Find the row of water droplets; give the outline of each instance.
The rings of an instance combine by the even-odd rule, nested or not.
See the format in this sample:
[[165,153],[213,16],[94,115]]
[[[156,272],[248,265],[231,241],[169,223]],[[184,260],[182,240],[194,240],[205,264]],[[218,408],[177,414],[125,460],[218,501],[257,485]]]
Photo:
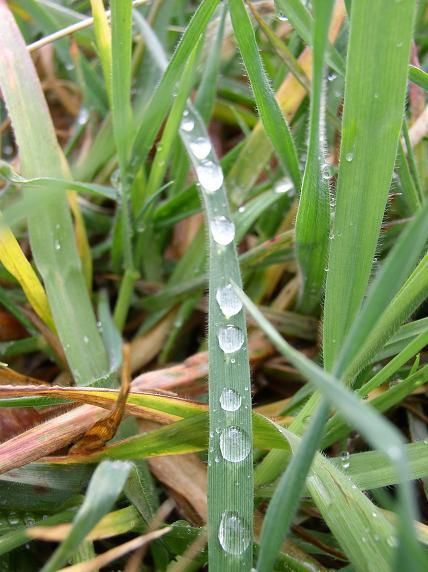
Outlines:
[[[208,222],[211,238],[216,246],[216,256],[224,256],[229,246],[233,246],[235,235],[235,225],[228,215],[223,187],[224,177],[210,140],[202,123],[190,104],[184,112],[180,127],[181,138],[190,156],[208,214]],[[234,324],[228,323],[231,318],[238,315],[242,310],[242,303],[230,282],[225,280],[224,284],[218,288],[215,294],[216,301],[225,321],[216,331],[218,344],[228,362],[233,366],[235,359],[234,355],[243,347],[245,340],[245,333]],[[221,455],[215,455],[214,459],[215,463],[226,462],[236,464],[246,460],[251,451],[251,440],[248,434],[235,424],[231,424],[210,433],[210,452],[213,453],[217,444]],[[251,533],[250,528],[238,512],[225,510],[221,515],[218,531],[218,539],[221,546],[226,553],[237,556],[242,555],[251,543]],[[226,415],[232,415],[242,408],[244,397],[232,387],[224,387],[219,398],[219,405]],[[246,391],[249,399],[249,387],[245,387]]]

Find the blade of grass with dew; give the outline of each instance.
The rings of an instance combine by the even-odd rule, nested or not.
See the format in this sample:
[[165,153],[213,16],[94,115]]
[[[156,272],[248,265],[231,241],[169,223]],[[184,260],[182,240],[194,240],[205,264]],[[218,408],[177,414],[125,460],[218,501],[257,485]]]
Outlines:
[[337,186],[335,217],[331,237],[325,300],[323,330],[323,348],[325,367],[331,370],[365,294],[371,270],[393,171],[402,120],[407,82],[407,68],[415,7],[415,0],[407,0],[392,4],[387,0],[382,0],[376,3],[356,2],[352,9],[348,53],[339,173]]
[[107,461],[100,464],[95,471],[90,481],[84,502],[73,520],[72,528],[68,536],[55,551],[46,564],[42,567],[42,572],[53,572],[65,563],[69,557],[103,516],[109,512],[113,506],[121,492],[125,484],[132,466],[128,463]]
[[[235,287],[235,291],[248,310],[269,338],[283,355],[305,376],[340,413],[351,425],[357,429],[372,446],[382,451],[393,465],[397,474],[397,479],[400,484],[399,491],[399,539],[397,553],[408,565],[414,561],[415,569],[423,569],[415,564],[422,558],[416,540],[413,523],[416,519],[416,510],[412,491],[409,485],[410,480],[403,439],[395,427],[385,420],[373,409],[362,403],[353,393],[348,390],[333,376],[323,370],[287,343],[276,331],[244,293],[240,289]],[[361,556],[360,549],[360,537],[356,538],[354,533],[361,534],[358,530],[348,531],[347,535],[341,535],[341,527],[327,517],[329,501],[325,507],[324,517],[330,526],[334,525],[335,535],[342,540],[344,548],[355,565],[359,565]],[[321,440],[322,432],[313,438]],[[317,494],[315,485],[310,494]]]
[[[43,278],[54,321],[77,384],[86,384],[106,376],[108,371],[106,354],[97,330],[96,324],[75,246],[73,228],[66,197],[64,196],[46,202],[44,211],[29,219],[29,230],[34,260]],[[6,5],[0,3],[0,50],[3,55],[0,71],[0,81],[11,118],[22,161],[23,172],[26,177],[49,176],[69,178],[68,170],[56,140],[52,124],[35,70],[18,29]]]
[[300,189],[301,177],[296,148],[289,128],[271,89],[263,66],[252,25],[244,4],[241,0],[229,0],[229,6],[234,32],[241,54],[246,69],[249,77],[262,122],[266,132],[273,145],[281,163],[290,176],[296,189]]
[[309,138],[307,157],[295,226],[296,248],[296,257],[299,265],[300,281],[300,290],[296,309],[305,314],[317,313],[322,295],[327,257],[330,224],[329,167],[325,158],[325,120],[323,116],[323,88],[324,62],[328,39],[328,30],[333,7],[333,0],[313,3],[315,23],[313,27],[313,55],[312,88],[310,103]]
[[[228,207],[223,173],[203,122],[195,110],[189,107],[181,122],[181,132],[201,189],[209,237],[210,266],[209,271],[209,318],[208,335],[209,367],[209,397],[210,431],[208,461],[209,563],[211,569],[224,569],[233,572],[252,568],[252,522],[253,516],[251,389],[247,347],[246,326],[241,304],[234,294],[230,281],[241,283],[238,259],[234,241],[236,232]],[[200,146],[206,148],[208,152],[198,153]],[[241,494],[235,495],[238,487]]]

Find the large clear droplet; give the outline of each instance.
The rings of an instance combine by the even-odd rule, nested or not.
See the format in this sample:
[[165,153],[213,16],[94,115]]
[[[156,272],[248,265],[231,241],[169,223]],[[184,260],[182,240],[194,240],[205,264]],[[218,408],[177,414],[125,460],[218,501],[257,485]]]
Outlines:
[[224,179],[223,174],[221,167],[217,164],[210,160],[203,160],[196,168],[198,179],[201,186],[206,192],[211,193],[216,191],[221,188]]
[[235,228],[234,223],[224,216],[219,216],[213,218],[210,224],[211,233],[215,242],[220,245],[226,246],[232,242],[235,236]]
[[353,154],[354,153],[350,152],[346,154],[345,158],[347,162],[352,162],[353,158]]
[[218,532],[218,539],[224,551],[230,554],[238,556],[244,553],[251,541],[251,536],[249,528],[236,511],[225,511],[222,515]]
[[219,400],[221,406],[223,410],[231,412],[236,411],[240,408],[241,404],[241,396],[233,390],[225,388],[222,392]]
[[216,299],[219,306],[224,316],[228,318],[237,314],[241,311],[242,307],[242,303],[231,284],[228,284],[227,286],[218,289],[216,293]]
[[183,131],[188,132],[188,133],[192,131],[194,127],[194,121],[190,114],[188,110],[185,110],[183,114],[182,120],[180,126],[180,127]]
[[193,154],[197,159],[201,160],[206,158],[210,154],[211,150],[211,144],[209,140],[205,137],[197,137],[189,141],[190,148]]
[[244,340],[244,335],[242,331],[238,328],[232,325],[228,325],[225,327],[220,327],[218,334],[218,340],[220,348],[227,354],[233,353],[239,350],[243,346]]
[[220,449],[224,459],[230,462],[237,463],[243,461],[248,455],[251,449],[251,443],[250,439],[246,433],[238,427],[232,426],[224,429],[220,436]]

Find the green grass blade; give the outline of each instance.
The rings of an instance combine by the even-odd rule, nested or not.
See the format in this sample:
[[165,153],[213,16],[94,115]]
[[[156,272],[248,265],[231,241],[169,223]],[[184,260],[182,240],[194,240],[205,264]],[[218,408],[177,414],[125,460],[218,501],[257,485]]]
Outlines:
[[325,368],[331,369],[362,301],[368,282],[392,175],[402,121],[407,81],[407,68],[415,7],[415,0],[405,0],[399,3],[392,3],[387,0],[381,0],[375,3],[357,2],[352,6],[350,35],[348,53],[340,163],[336,197],[336,209],[330,249],[326,290],[323,331]]
[[296,256],[299,266],[301,281],[297,310],[308,315],[317,311],[321,299],[325,277],[325,271],[329,238],[330,219],[329,166],[325,161],[324,138],[325,140],[322,98],[325,53],[327,47],[329,26],[333,5],[333,0],[314,3],[315,19],[313,45],[312,91],[310,105],[309,140],[307,158],[295,226],[296,244]]
[[105,514],[107,514],[111,509],[122,491],[132,467],[129,463],[105,461],[98,466],[92,477],[84,501],[73,521],[72,528],[68,536],[57,549],[46,564],[42,567],[42,572],[53,572],[63,565],[78,547],[86,536]]
[[[428,239],[428,225],[426,224],[428,215],[428,203],[420,211],[413,221],[408,224],[391,250],[369,289],[362,307],[345,340],[334,367],[335,374],[341,376],[355,359],[368,336],[370,335],[379,320],[415,267]],[[359,366],[367,365],[360,361]],[[355,375],[355,366],[352,370]]]
[[289,174],[296,188],[300,190],[301,178],[297,153],[291,133],[285,118],[282,113],[270,87],[268,79],[264,71],[252,25],[244,4],[241,0],[229,0],[230,11],[235,35],[252,87],[262,122],[266,132],[272,143],[283,166]]
[[143,120],[136,135],[131,155],[130,172],[134,174],[145,160],[160,128],[163,120],[171,104],[175,87],[187,60],[205,29],[220,0],[204,0],[194,14],[185,32],[170,61],[167,69],[163,75],[160,83],[146,108]]
[[[38,269],[42,276],[57,329],[75,380],[77,384],[88,384],[107,375],[108,367],[106,354],[97,327],[76,249],[73,226],[65,195],[58,197],[53,201],[46,201],[44,210],[28,220],[32,251]],[[59,148],[44,97],[34,67],[18,29],[6,5],[2,3],[0,7],[0,51],[2,55],[0,66],[0,82],[14,129],[15,137],[20,149],[23,176],[27,178],[46,177],[69,179],[69,172],[63,154]]]
[[122,177],[125,175],[131,141],[132,125],[132,114],[130,101],[131,83],[131,61],[132,39],[132,0],[111,0],[112,69],[111,82],[113,129],[115,137],[118,156]]

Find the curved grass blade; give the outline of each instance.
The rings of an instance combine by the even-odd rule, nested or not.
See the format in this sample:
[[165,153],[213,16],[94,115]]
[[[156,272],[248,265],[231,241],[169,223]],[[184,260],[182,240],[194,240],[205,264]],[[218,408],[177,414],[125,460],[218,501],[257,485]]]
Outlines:
[[[55,200],[46,201],[44,210],[29,218],[29,231],[33,255],[38,269],[43,279],[55,324],[77,384],[87,384],[95,379],[105,377],[108,372],[107,357],[99,335],[76,249],[73,227],[66,196],[55,195]],[[63,155],[59,148],[44,97],[32,62],[19,31],[5,3],[0,3],[0,51],[2,55],[0,67],[0,81],[20,151],[23,173],[28,178],[50,176],[69,179],[68,169]]]
[[100,464],[95,471],[90,481],[84,502],[73,520],[72,528],[66,539],[62,543],[43,567],[41,572],[53,572],[63,565],[102,517],[110,511],[122,491],[132,467],[129,463],[107,461]]
[[229,0],[230,12],[235,35],[251,84],[261,119],[267,135],[272,143],[283,166],[289,174],[294,184],[296,189],[300,189],[301,177],[296,148],[289,128],[271,89],[263,67],[251,22],[242,0]]
[[415,7],[415,0],[404,0],[399,3],[392,3],[387,0],[381,0],[375,3],[356,2],[352,8],[346,79],[340,162],[336,196],[336,207],[329,258],[329,271],[327,276],[323,331],[323,350],[326,370],[331,370],[362,302],[368,283],[392,176],[402,121],[407,81],[407,68]]
[[318,310],[324,286],[330,223],[329,166],[325,161],[324,139],[325,141],[322,97],[324,62],[328,39],[328,32],[333,5],[333,0],[314,2],[313,55],[312,90],[310,105],[309,142],[306,163],[295,226],[296,246],[296,256],[299,266],[301,281],[297,310],[306,314],[312,314]]

